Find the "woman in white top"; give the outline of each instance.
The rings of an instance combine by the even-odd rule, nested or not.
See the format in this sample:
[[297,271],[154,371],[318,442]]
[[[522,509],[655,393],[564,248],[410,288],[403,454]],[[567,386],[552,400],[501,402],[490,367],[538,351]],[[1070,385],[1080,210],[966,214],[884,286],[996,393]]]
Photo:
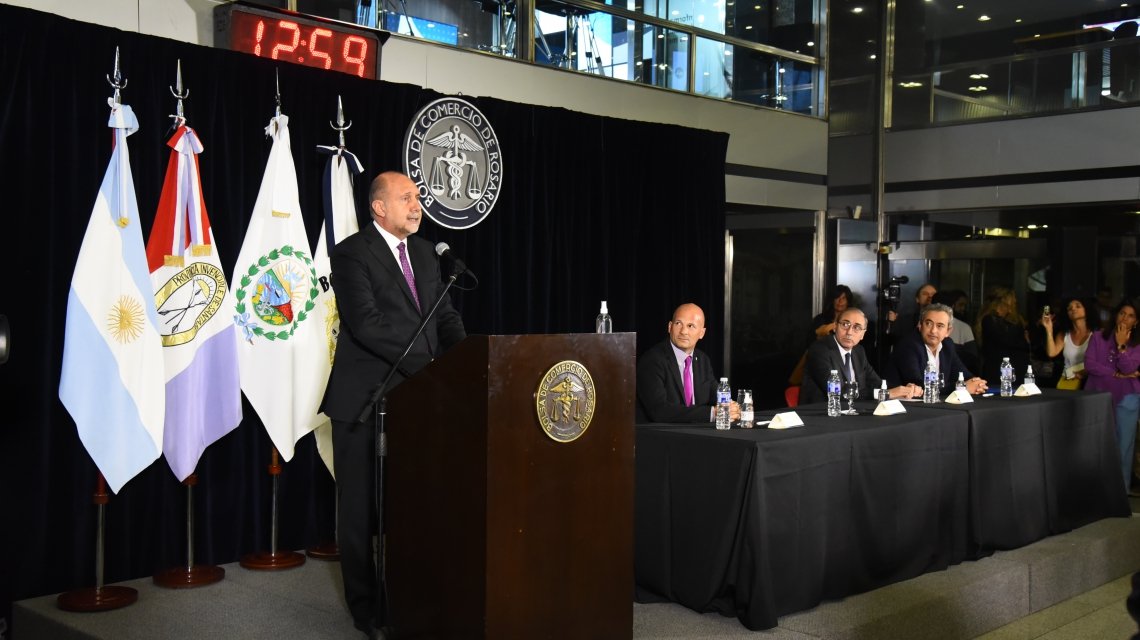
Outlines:
[[1065,305],[1066,313],[1059,323],[1058,331],[1054,333],[1053,314],[1043,315],[1041,323],[1046,333],[1046,352],[1051,359],[1063,353],[1064,363],[1064,372],[1057,385],[1058,389],[1078,389],[1082,387],[1087,376],[1084,366],[1085,353],[1089,337],[1097,328],[1090,327],[1087,316],[1087,309],[1097,309],[1091,302],[1075,298],[1068,298]]

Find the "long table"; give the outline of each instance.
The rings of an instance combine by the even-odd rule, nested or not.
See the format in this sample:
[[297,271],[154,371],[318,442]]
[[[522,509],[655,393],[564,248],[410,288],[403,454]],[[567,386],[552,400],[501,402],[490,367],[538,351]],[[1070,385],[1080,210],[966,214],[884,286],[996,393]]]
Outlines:
[[1130,515],[1127,500],[1119,475],[1109,395],[1052,391],[1035,398],[984,398],[968,406],[907,404],[907,414],[879,417],[869,415],[872,405],[859,405],[864,415],[827,418],[821,404],[796,409],[806,426],[788,430],[761,429],[717,431],[708,426],[638,425],[637,433],[635,568],[639,601],[673,600],[697,611],[736,615],[749,630],[776,627],[778,616],[813,607],[821,601],[861,592],[1079,526],[1104,517]]

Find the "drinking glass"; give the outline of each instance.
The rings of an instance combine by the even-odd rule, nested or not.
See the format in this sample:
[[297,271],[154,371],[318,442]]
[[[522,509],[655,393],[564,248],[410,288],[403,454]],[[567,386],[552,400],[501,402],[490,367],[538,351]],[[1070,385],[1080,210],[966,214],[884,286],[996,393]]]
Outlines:
[[859,389],[857,381],[853,380],[844,383],[843,391],[844,395],[848,402],[848,409],[842,412],[844,415],[857,415],[857,411],[854,407],[854,402],[859,398]]

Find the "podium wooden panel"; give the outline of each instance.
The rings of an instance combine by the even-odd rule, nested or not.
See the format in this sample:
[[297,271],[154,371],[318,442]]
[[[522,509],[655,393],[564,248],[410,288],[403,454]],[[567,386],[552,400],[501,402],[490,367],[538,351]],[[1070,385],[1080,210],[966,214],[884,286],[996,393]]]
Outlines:
[[[388,446],[386,491],[387,563],[391,637],[522,639],[557,638],[632,638],[635,333],[470,337],[391,392],[387,420]],[[562,360],[575,360],[587,369],[597,388],[596,410],[588,429],[575,441],[560,443],[545,435],[536,415],[536,393],[546,371]]]

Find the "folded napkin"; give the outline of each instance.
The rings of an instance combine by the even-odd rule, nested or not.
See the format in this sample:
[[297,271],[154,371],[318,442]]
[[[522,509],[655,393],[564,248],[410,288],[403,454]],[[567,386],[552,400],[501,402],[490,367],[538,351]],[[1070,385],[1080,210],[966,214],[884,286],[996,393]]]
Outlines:
[[883,401],[878,404],[873,413],[878,416],[892,415],[906,412],[906,410],[902,403],[897,399]]
[[946,397],[946,402],[952,404],[961,404],[974,402],[973,397],[965,390],[956,390]]
[[1023,384],[1014,392],[1014,396],[1023,397],[1042,394],[1040,390],[1035,383],[1030,383],[1026,384]]
[[768,429],[785,429],[794,427],[803,426],[802,419],[793,411],[777,413],[768,425]]

